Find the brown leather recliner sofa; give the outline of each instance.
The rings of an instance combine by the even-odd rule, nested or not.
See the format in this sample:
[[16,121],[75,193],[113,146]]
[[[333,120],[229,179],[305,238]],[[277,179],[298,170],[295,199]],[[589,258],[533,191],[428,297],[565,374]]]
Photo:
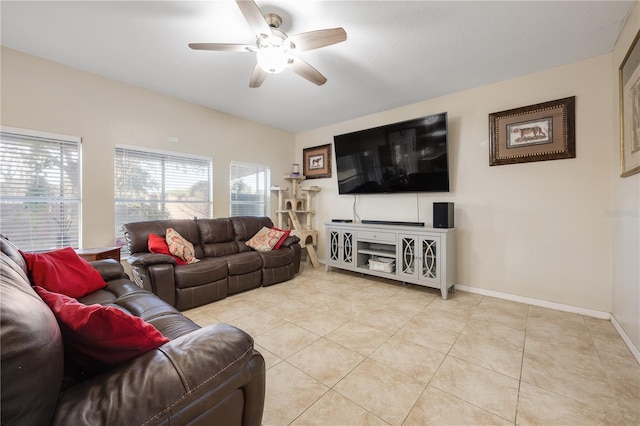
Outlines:
[[33,289],[28,279],[26,263],[16,247],[4,238],[0,238],[1,389],[1,424],[5,426],[16,425],[209,425],[260,425],[264,406],[265,366],[262,355],[254,350],[252,337],[230,325],[219,324],[201,328],[159,298],[130,281],[121,264],[112,259],[91,262],[107,282],[107,286],[77,300],[86,305],[97,303],[115,307],[146,320],[170,340],[158,348],[97,375],[87,375],[64,358],[65,349],[59,326],[53,313]]
[[[129,223],[123,227],[130,254],[128,259],[135,282],[157,295],[163,300],[180,310],[185,310],[222,299],[229,295],[261,286],[266,286],[289,280],[299,272],[301,251],[298,236],[288,236],[279,249],[266,252],[258,252],[246,246],[245,242],[249,240],[263,227],[272,228],[273,224],[269,217],[246,217],[211,219],[187,219],[163,220]],[[165,235],[167,228],[173,228],[184,238],[193,244],[196,257],[201,261],[179,266],[172,257],[165,254],[151,253],[148,247],[149,234]]]

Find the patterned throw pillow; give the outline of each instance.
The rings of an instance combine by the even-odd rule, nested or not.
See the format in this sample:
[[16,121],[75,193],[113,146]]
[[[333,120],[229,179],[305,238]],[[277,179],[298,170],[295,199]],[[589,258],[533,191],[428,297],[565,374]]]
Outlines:
[[268,228],[263,226],[250,240],[244,244],[258,251],[266,252],[271,251],[274,247],[279,241],[285,232]]
[[169,250],[170,253],[184,260],[189,264],[200,261],[195,256],[195,250],[193,244],[184,238],[176,231],[172,228],[167,228],[166,233],[166,239]]
[[148,248],[151,253],[157,253],[169,255],[175,259],[178,265],[183,265],[187,264],[183,259],[170,253],[166,238],[156,234],[150,233],[148,237]]

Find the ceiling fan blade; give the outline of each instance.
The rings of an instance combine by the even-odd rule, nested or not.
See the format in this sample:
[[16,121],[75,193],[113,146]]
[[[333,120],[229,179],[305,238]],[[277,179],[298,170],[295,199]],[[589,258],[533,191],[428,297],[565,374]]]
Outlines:
[[253,47],[248,45],[237,44],[219,43],[189,43],[189,48],[196,50],[224,51],[233,52],[248,52],[252,51]]
[[340,27],[336,28],[319,30],[302,33],[290,36],[287,40],[293,43],[297,51],[307,51],[331,45],[345,41],[347,39],[347,35],[344,29]]
[[297,57],[293,57],[288,66],[292,71],[311,82],[319,86],[324,84],[327,80],[322,74],[309,64],[305,61]]
[[254,69],[250,79],[249,87],[252,88],[257,88],[261,86],[261,85],[268,75],[268,73],[261,68],[257,63]]
[[240,10],[253,32],[258,36],[262,35],[269,36],[272,34],[271,30],[262,13],[254,1],[246,0],[235,0]]

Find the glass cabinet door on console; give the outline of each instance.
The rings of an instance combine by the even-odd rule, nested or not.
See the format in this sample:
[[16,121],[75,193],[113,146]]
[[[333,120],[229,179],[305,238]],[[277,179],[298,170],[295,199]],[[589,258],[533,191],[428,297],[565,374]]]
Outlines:
[[400,261],[400,267],[398,273],[401,277],[411,278],[428,281],[434,283],[440,283],[440,238],[437,236],[422,236],[401,234],[398,258]]
[[328,228],[328,264],[337,264],[347,266],[355,266],[354,247],[354,233],[350,230],[336,229]]
[[398,269],[398,273],[401,277],[416,278],[418,277],[418,269],[417,265],[419,258],[417,239],[416,235],[407,235],[399,234],[400,243],[398,257],[400,265]]
[[435,283],[440,283],[440,260],[441,256],[440,251],[440,237],[420,237],[420,274],[419,278],[428,281]]

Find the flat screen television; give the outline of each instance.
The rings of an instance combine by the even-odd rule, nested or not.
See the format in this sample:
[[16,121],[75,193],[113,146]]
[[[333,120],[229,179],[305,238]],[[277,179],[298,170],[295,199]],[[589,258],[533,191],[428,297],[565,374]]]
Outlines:
[[447,113],[443,112],[425,117],[335,136],[334,140],[339,194],[362,194],[412,192],[449,192],[449,177],[447,131]]

